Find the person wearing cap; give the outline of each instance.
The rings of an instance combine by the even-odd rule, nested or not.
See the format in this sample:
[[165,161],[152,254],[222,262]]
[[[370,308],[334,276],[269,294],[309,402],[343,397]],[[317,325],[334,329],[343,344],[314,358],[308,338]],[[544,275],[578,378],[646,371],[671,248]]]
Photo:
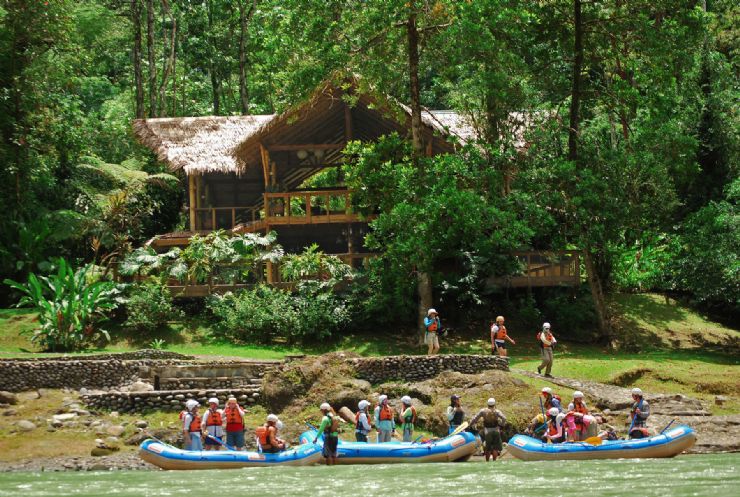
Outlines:
[[541,374],[542,370],[545,369],[545,377],[552,377],[551,372],[553,361],[553,349],[557,341],[556,340],[551,331],[551,327],[550,323],[546,322],[542,326],[542,331],[537,335],[541,352],[542,363],[537,368],[538,374]]
[[244,419],[245,411],[237,402],[236,397],[230,396],[227,401],[227,405],[223,412],[226,425],[226,443],[237,450],[244,450],[245,446],[245,439],[244,432],[245,428]]
[[504,324],[505,320],[503,316],[497,316],[495,322],[491,328],[492,349],[498,351],[498,356],[507,357],[506,342],[508,341],[513,345],[517,344],[512,338],[508,336],[507,330]]
[[561,400],[559,395],[553,393],[552,389],[549,387],[542,387],[541,394],[544,400],[544,409],[547,410],[553,407],[557,408],[560,411],[562,411]]
[[378,398],[378,404],[374,410],[374,419],[377,432],[377,443],[383,443],[390,442],[393,434],[395,431],[395,416],[393,410],[389,405],[387,395],[380,394]]
[[361,400],[358,404],[358,411],[355,416],[355,434],[357,442],[368,442],[368,433],[372,430],[372,426],[370,423],[368,415],[368,409],[371,403],[366,400]]
[[565,441],[565,431],[563,425],[563,421],[566,415],[557,408],[552,406],[547,412],[547,425],[545,434],[542,438],[542,441],[549,443],[560,443]]
[[495,461],[503,449],[501,434],[500,429],[506,422],[506,418],[502,412],[495,407],[496,403],[495,398],[489,398],[487,402],[487,406],[479,411],[470,421],[470,426],[474,427],[479,420],[483,420],[483,427],[482,438],[484,442],[484,453],[486,461],[492,458]]
[[192,398],[186,402],[186,411],[182,414],[183,428],[183,437],[185,445],[185,450],[194,451],[203,451],[202,440],[202,434],[201,430],[202,422],[198,410],[200,404]]
[[584,400],[584,394],[580,391],[573,392],[573,400],[568,406],[565,420],[568,428],[567,433],[568,440],[569,442],[586,440],[585,434],[594,417],[590,416]]
[[277,437],[278,427],[280,421],[275,414],[269,414],[266,418],[266,422],[255,430],[257,441],[262,452],[267,453],[276,453],[285,450],[285,441]]
[[562,410],[560,398],[556,393],[555,395],[550,387],[544,387],[541,391],[542,399],[540,399],[541,408],[543,412],[538,414],[532,419],[530,424],[524,432],[535,435],[541,432],[546,426],[547,417],[545,413],[552,407],[556,407],[559,411]]
[[459,395],[453,394],[451,397],[450,406],[448,406],[446,414],[448,419],[449,427],[448,433],[452,433],[463,423],[464,415],[464,411],[461,404],[461,399]]
[[650,414],[650,409],[649,404],[644,398],[644,394],[640,388],[633,388],[631,392],[632,396],[633,404],[630,411],[630,427],[628,435],[630,439],[645,438],[649,436],[649,433],[646,424],[646,422]]
[[323,435],[323,443],[322,454],[327,465],[332,465],[336,463],[339,431],[339,417],[333,413],[331,406],[326,402],[321,404],[320,409],[323,415],[321,423],[318,429],[317,435],[313,442],[316,443],[319,435]]
[[204,414],[202,420],[202,426],[205,448],[205,450],[219,450],[222,448],[223,436],[223,411],[218,408],[219,400],[214,397],[208,400],[209,407]]
[[437,312],[434,308],[430,308],[427,313],[427,317],[424,319],[425,331],[425,342],[428,346],[428,355],[433,355],[438,353],[440,348],[439,343],[438,335],[441,330],[441,323]]
[[400,417],[402,422],[403,440],[405,442],[411,442],[414,430],[414,425],[416,421],[417,415],[416,409],[413,407],[411,398],[407,395],[401,398],[402,406]]

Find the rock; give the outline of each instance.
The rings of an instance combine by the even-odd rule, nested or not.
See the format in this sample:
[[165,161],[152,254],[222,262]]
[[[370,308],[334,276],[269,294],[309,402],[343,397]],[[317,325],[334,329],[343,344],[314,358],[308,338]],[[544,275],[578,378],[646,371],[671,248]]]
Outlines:
[[721,395],[717,395],[714,400],[716,405],[720,406],[724,405],[727,400],[727,398],[726,397]]
[[94,447],[91,451],[91,455],[95,457],[99,457],[106,456],[113,454],[115,451],[115,449],[106,447]]
[[130,392],[144,392],[153,391],[154,389],[153,385],[141,381],[137,381],[128,386]]
[[120,425],[114,425],[107,427],[106,432],[107,434],[118,437],[122,435],[125,431],[125,427],[124,427]]
[[71,420],[77,417],[77,413],[65,413],[61,414],[57,414],[52,416],[53,420],[63,422]]
[[105,439],[105,445],[108,447],[116,447],[120,445],[120,439],[114,436],[110,436]]
[[138,420],[135,422],[135,426],[138,428],[144,429],[148,427],[148,422],[144,420]]
[[109,416],[115,418],[119,417],[119,412],[115,411],[111,411],[109,414]]
[[98,463],[90,465],[88,468],[87,467],[88,471],[108,471],[112,468],[110,466],[104,463]]
[[19,394],[17,394],[17,398],[22,401],[35,400],[39,399],[40,397],[39,393],[36,391],[26,391],[28,392],[23,392]]
[[72,412],[80,416],[89,416],[90,414],[91,413],[87,410],[83,409],[73,409],[73,411]]
[[18,399],[15,393],[4,391],[0,391],[0,403],[4,403],[6,404],[13,405],[17,404],[18,400]]
[[17,414],[17,410],[13,409],[8,409],[3,412],[3,416],[13,416]]
[[62,421],[56,420],[52,420],[50,424],[51,427],[56,428],[60,428],[65,425],[64,424]]
[[32,422],[27,420],[21,420],[16,423],[16,425],[23,431],[31,431],[35,429],[36,429],[36,425]]

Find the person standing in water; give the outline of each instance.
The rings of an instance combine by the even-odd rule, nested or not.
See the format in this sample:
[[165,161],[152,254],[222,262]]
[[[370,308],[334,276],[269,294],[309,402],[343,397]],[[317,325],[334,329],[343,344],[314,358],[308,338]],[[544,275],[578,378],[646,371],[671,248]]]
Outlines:
[[495,408],[496,402],[494,398],[489,398],[487,402],[487,407],[480,410],[470,421],[470,426],[474,427],[479,420],[483,420],[483,429],[484,453],[487,463],[491,457],[495,461],[503,449],[500,429],[506,422],[506,418],[501,411]]
[[633,388],[631,392],[632,396],[633,404],[630,411],[630,421],[631,425],[628,435],[629,439],[647,438],[649,434],[646,424],[647,420],[650,415],[650,408],[649,404],[644,398],[643,391],[639,388]]
[[498,355],[502,357],[507,357],[506,342],[508,341],[513,345],[517,344],[512,338],[508,336],[507,330],[504,324],[505,320],[503,316],[497,316],[496,321],[491,328],[491,337],[493,348],[498,351]]
[[331,406],[326,402],[321,404],[320,409],[323,415],[321,423],[318,429],[317,435],[313,441],[314,444],[318,441],[318,437],[323,435],[323,445],[322,454],[327,465],[333,465],[336,463],[338,443],[339,427],[339,417],[333,413]]

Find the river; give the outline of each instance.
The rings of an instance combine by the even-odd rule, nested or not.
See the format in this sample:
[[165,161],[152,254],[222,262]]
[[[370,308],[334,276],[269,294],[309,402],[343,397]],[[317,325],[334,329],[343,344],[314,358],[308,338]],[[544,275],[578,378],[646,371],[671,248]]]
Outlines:
[[256,468],[232,470],[186,471],[177,472],[151,471],[29,473],[0,473],[0,496],[38,497],[43,496],[105,496],[126,497],[191,495],[256,496],[373,496],[385,493],[394,497],[509,496],[523,497],[590,496],[680,497],[687,496],[735,497],[740,494],[740,454],[716,454],[712,455],[682,456],[675,459],[536,462],[523,462],[510,459],[488,464],[481,461],[464,463],[406,464],[395,465],[280,468]]

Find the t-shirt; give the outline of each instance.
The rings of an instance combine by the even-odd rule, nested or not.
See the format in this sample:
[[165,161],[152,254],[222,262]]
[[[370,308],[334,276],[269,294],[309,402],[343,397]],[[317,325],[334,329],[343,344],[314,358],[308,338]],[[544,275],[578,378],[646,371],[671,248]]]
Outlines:
[[[505,325],[500,327],[496,324],[494,324],[491,329],[492,338],[498,341],[503,342],[507,336],[507,331]],[[499,331],[501,332],[499,335]]]
[[[401,415],[402,429],[409,429],[414,430],[413,417],[413,410],[410,406],[402,411]],[[405,420],[407,417],[411,418],[411,422],[406,422]]]
[[356,431],[366,434],[370,432],[372,428],[369,422],[367,414],[365,412],[361,412],[358,417],[358,426]]
[[[202,426],[206,427],[208,434],[218,437],[222,436],[223,432],[223,427],[220,425],[207,426],[208,419],[211,413],[210,409],[205,411],[205,412],[202,418]],[[221,415],[223,421],[223,410],[217,410]]]

